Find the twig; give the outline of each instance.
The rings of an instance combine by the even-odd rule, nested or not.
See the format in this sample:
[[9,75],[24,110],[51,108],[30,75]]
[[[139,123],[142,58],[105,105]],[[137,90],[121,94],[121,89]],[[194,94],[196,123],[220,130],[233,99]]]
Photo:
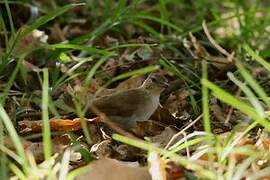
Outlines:
[[[234,109],[232,106],[229,110],[228,114],[225,120],[225,124],[228,124],[232,115]],[[236,97],[239,97],[241,92],[241,91],[240,87],[236,93]]]
[[212,36],[210,34],[206,25],[205,21],[203,21],[202,26],[205,33],[208,39],[213,46],[224,55],[228,57],[232,54],[229,53],[222,47],[218,44],[216,42]]
[[192,126],[202,118],[202,113],[201,115],[197,117],[194,121],[189,124],[183,129],[181,131],[174,135],[173,136],[167,144],[165,148],[166,149],[168,149],[174,140],[182,134],[188,129]]

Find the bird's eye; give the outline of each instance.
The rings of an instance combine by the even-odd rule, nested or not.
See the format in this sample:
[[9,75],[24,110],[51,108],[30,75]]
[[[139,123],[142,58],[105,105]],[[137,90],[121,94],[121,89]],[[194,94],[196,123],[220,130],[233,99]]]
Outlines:
[[152,81],[155,83],[159,82],[158,81],[156,78],[152,78]]

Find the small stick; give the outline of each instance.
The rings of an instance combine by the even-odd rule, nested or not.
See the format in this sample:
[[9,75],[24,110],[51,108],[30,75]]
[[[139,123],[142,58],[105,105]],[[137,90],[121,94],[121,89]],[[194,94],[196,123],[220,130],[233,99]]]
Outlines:
[[[225,124],[228,124],[232,115],[234,109],[235,108],[231,107],[225,120]],[[238,89],[237,93],[236,91],[236,97],[239,97],[241,92],[241,89]]]
[[193,125],[201,119],[203,114],[202,114],[199,116],[192,122],[179,132],[177,134],[173,135],[173,136],[167,144],[165,148],[166,149],[168,149],[174,140],[182,134]]

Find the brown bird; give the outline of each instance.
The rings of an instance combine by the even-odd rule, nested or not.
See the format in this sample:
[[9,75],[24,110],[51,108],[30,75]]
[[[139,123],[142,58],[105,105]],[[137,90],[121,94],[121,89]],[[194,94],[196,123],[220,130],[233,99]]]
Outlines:
[[134,89],[126,90],[118,92],[105,96],[94,99],[91,104],[93,106],[103,113],[112,121],[121,127],[125,129],[129,129],[135,127],[137,121],[143,121],[148,120],[158,107],[159,105],[159,101],[160,93],[164,90],[167,85],[167,80],[164,76],[159,73],[151,73],[148,77],[140,87]]

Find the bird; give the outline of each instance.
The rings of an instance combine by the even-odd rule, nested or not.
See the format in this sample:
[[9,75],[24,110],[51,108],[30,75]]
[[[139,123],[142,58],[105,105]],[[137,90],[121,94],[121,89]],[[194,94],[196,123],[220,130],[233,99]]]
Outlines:
[[136,88],[125,90],[108,95],[100,97],[94,99],[90,102],[90,106],[93,106],[103,113],[113,122],[122,128],[128,130],[135,127],[138,121],[144,121],[148,120],[158,107],[159,105],[159,100],[161,92],[168,86],[167,79],[160,73],[151,73],[142,84],[142,85]]

